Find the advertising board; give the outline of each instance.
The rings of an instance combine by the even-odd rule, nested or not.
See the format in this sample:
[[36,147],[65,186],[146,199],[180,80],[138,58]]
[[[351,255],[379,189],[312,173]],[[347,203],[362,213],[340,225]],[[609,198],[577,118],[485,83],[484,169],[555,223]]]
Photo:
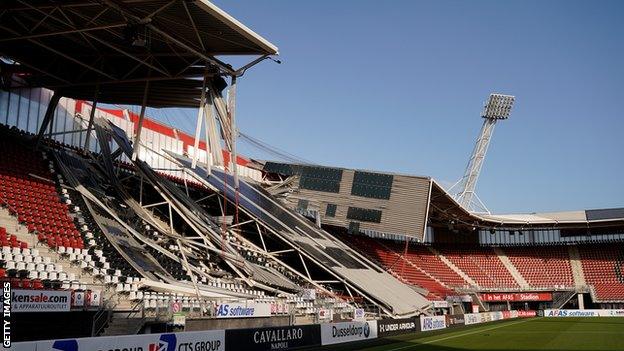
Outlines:
[[71,291],[71,306],[74,307],[84,307],[85,303],[85,292],[83,291]]
[[251,300],[244,302],[230,302],[217,304],[215,310],[215,314],[217,318],[239,318],[262,317],[267,317],[271,315],[271,304],[267,303],[258,303]]
[[85,296],[85,305],[89,307],[96,307],[101,305],[101,291],[97,290],[87,290]]
[[464,314],[465,324],[467,325],[471,325],[480,323],[481,321],[480,317],[478,313],[472,313],[470,314]]
[[12,293],[11,308],[11,312],[15,313],[24,312],[61,312],[70,310],[71,296],[70,291],[59,291],[37,290],[13,290]]
[[446,320],[445,316],[420,316],[420,327],[421,331],[428,331],[442,329],[446,328]]
[[624,309],[588,309],[584,310],[566,309],[548,309],[544,311],[544,317],[624,317]]
[[463,314],[458,314],[460,315],[445,315],[446,319],[446,323],[447,327],[449,327],[460,326],[465,325],[465,318]]
[[496,312],[491,312],[489,313],[491,322],[492,321],[496,321],[504,319],[504,317],[503,312],[498,311]]
[[420,324],[418,320],[414,318],[407,318],[405,319],[387,319],[377,320],[378,332],[378,337],[382,337],[391,336],[409,333],[416,332],[420,331]]
[[216,331],[187,332],[179,333],[151,334],[124,336],[83,338],[73,339],[51,340],[34,342],[37,350],[74,351],[117,350],[158,351],[225,351],[225,333],[222,329]]
[[290,310],[290,307],[288,303],[276,302],[272,302],[274,303],[270,303],[270,313],[273,314],[288,314]]
[[256,350],[260,351],[265,350],[283,350],[302,347],[316,347],[321,346],[320,325],[301,325],[297,326],[290,326],[263,328],[245,329],[236,329],[226,330],[225,335],[225,339],[228,346],[228,350]]
[[523,318],[529,317],[533,317],[537,316],[537,312],[534,310],[518,310],[517,312],[517,316]]
[[548,292],[539,292],[535,293],[483,293],[480,295],[482,300],[485,302],[503,302],[510,301],[514,302],[531,301],[552,301],[552,293]]
[[374,321],[360,322],[346,322],[321,324],[321,341],[322,345],[328,345],[349,342],[373,339],[377,338],[377,321],[373,320]]
[[491,314],[488,312],[483,312],[478,314],[479,316],[480,323],[490,322],[492,320],[491,318]]

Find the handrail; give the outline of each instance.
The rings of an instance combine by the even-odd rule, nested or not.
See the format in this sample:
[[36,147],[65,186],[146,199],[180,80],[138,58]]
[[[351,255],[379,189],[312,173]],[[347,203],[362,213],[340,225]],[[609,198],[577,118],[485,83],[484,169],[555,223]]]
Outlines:
[[[109,323],[112,319],[112,315],[115,308],[119,303],[119,298],[111,307],[112,295],[110,299],[105,300],[103,307],[94,315],[92,327],[92,336],[98,336]],[[98,327],[97,322],[101,320],[104,317],[106,317],[102,323]]]
[[[98,336],[105,327],[110,321],[112,313],[110,312],[113,310],[106,308],[108,307],[103,307],[94,315],[92,325],[92,329],[91,336]],[[100,323],[103,317],[106,317],[103,322]]]
[[[107,301],[107,303],[95,314],[93,318],[92,331],[92,336],[98,336],[112,320],[115,312],[115,308],[119,305],[120,301],[118,298],[113,305],[109,304],[112,299]],[[141,327],[146,319],[143,308],[144,304],[144,300],[142,299],[135,303],[125,317],[127,319],[133,318],[140,312],[140,318],[143,322],[141,325]]]

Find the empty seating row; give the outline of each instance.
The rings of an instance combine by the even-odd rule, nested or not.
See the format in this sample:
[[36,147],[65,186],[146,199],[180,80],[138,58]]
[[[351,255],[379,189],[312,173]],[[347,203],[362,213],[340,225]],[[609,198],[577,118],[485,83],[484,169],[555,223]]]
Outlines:
[[562,287],[574,287],[574,282],[568,249],[566,246],[550,246],[548,247],[538,246],[536,247],[507,247],[502,249],[517,270],[531,287],[539,288]]
[[491,247],[469,247],[447,246],[442,246],[435,248],[451,262],[475,281],[481,288],[519,288],[518,284],[509,271]]

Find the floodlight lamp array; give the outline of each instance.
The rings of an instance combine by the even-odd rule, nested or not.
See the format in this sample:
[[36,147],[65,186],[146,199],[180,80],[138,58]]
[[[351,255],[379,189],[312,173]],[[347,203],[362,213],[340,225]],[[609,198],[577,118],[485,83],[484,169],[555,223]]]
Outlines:
[[484,106],[484,109],[482,113],[482,118],[493,119],[506,119],[509,117],[513,105],[515,100],[515,96],[498,94],[492,93],[489,97],[487,101]]

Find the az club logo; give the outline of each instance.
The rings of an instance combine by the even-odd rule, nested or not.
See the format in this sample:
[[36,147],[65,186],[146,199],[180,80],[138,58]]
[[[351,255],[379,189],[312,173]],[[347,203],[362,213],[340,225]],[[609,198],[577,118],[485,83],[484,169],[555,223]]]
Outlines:
[[368,338],[370,334],[370,327],[368,323],[365,323],[363,332],[366,339],[367,338]]
[[[149,344],[148,350],[151,351],[175,351],[176,347],[176,338],[175,334],[163,334],[160,338],[158,343]],[[68,351],[70,350],[66,350],[64,351]]]
[[55,341],[53,344],[52,348],[56,350],[63,351],[78,351],[78,344],[76,340],[61,340],[59,341]]

